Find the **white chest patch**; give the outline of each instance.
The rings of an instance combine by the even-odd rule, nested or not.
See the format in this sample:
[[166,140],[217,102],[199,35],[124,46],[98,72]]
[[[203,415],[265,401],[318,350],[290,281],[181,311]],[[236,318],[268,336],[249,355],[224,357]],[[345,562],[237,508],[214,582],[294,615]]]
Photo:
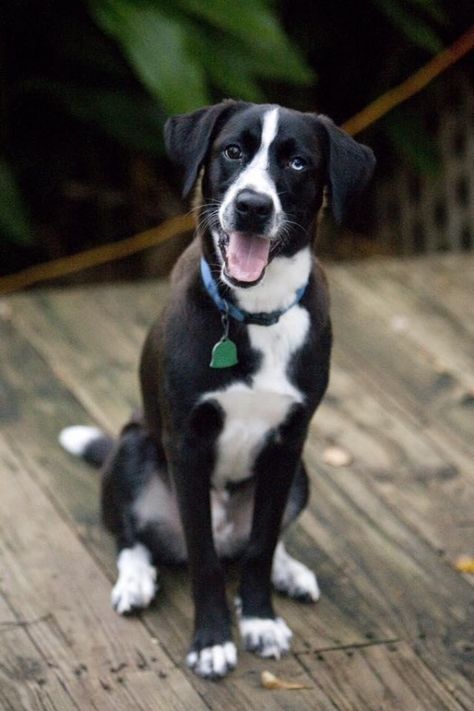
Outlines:
[[267,435],[284,422],[292,404],[303,402],[303,396],[288,379],[287,372],[291,356],[303,345],[309,326],[309,315],[305,309],[297,305],[282,315],[278,323],[271,326],[250,325],[248,329],[251,346],[261,354],[262,360],[260,367],[253,377],[251,384],[235,383],[222,390],[207,393],[203,399],[216,399],[225,412],[225,420],[223,430],[217,442],[217,459],[212,481],[215,488],[220,488],[230,481],[237,482],[251,476],[255,460],[264,445]]

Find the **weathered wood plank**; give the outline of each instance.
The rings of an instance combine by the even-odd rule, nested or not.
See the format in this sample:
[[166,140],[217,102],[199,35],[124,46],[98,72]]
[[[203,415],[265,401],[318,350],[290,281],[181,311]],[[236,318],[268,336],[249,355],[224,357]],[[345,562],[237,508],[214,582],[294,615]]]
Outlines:
[[[351,400],[353,416],[368,414],[372,415],[364,433],[351,431],[351,436],[358,436],[360,446],[370,453],[373,461],[377,450],[385,457],[383,472],[375,472],[376,462],[366,461],[372,476],[377,474],[379,480],[384,479],[388,489],[389,472],[393,472],[392,477],[397,483],[403,472],[395,474],[401,465],[403,470],[407,470],[406,458],[413,454],[415,459],[408,468],[405,479],[410,489],[402,503],[401,511],[413,496],[413,484],[417,484],[421,499],[418,503],[441,502],[447,511],[446,502],[450,501],[454,504],[448,514],[455,512],[459,524],[456,529],[458,539],[466,535],[464,530],[468,524],[472,498],[462,489],[466,487],[465,478],[457,476],[455,461],[435,455],[436,442],[419,440],[422,430],[415,421],[411,427],[404,426],[400,418],[395,421],[386,402],[384,408],[377,404],[364,387],[355,388],[355,378],[348,384],[350,360],[336,347],[336,361],[346,368],[347,377],[339,388],[337,407],[332,409],[335,416],[342,410],[340,420],[340,429],[346,436],[348,428],[344,426],[344,419],[347,415],[346,398],[342,390],[348,387],[353,394]],[[130,366],[127,377],[121,383],[128,400],[132,400],[136,384],[130,373],[133,369],[127,355],[135,346],[136,341],[140,341],[143,335],[136,323],[138,319],[135,312],[140,311],[140,323],[146,324],[146,311],[150,311],[149,321],[156,309],[154,293],[164,294],[149,284],[146,290],[130,287],[113,291],[109,289],[95,289],[92,297],[95,304],[101,303],[103,309],[96,309],[96,324],[99,331],[109,318],[122,319],[129,325],[125,330],[127,337],[120,339],[120,348],[125,354],[119,369],[123,372]],[[77,317],[77,306],[70,311],[63,309],[61,319],[48,324],[41,320],[43,314],[29,302],[25,306],[32,309],[27,326],[30,337],[33,324],[41,335],[43,347],[54,347],[53,329],[66,330],[69,323]],[[100,370],[101,365],[93,366],[89,364],[90,358],[81,366],[82,354],[87,347],[87,340],[81,340],[80,348],[74,350],[67,378],[73,387],[75,378],[83,384],[90,372]],[[445,480],[440,497],[433,497],[431,490],[429,499],[423,494],[428,480],[433,484],[435,478]],[[104,364],[111,357],[118,340],[107,340],[100,343]],[[316,428],[320,423],[322,431],[329,417],[323,408],[316,418]],[[430,510],[425,517],[429,522],[440,523],[444,517],[434,516]],[[333,368],[332,385],[328,402],[334,397],[334,385],[338,372]],[[394,456],[406,439],[402,461]],[[388,424],[386,428],[377,426],[375,419],[384,417]],[[94,380],[94,388],[100,390],[102,378]],[[49,313],[58,313],[54,305],[45,309]],[[23,303],[19,320],[24,322]],[[454,542],[450,551],[455,552],[458,546]],[[470,474],[466,456],[466,476]],[[415,423],[418,430],[410,437]],[[443,548],[439,538],[435,546]],[[383,454],[380,445],[380,440],[384,441]],[[447,489],[451,489],[452,495],[447,497]],[[417,517],[422,512],[415,507]],[[88,310],[83,304],[80,311]],[[339,381],[343,373],[342,369],[339,373]],[[459,460],[460,452],[455,456]],[[390,431],[395,433],[390,438]],[[100,402],[105,401],[101,395]],[[402,486],[401,493],[406,490]]]
[[376,289],[369,293],[362,289],[360,294],[352,280],[346,286],[343,273],[332,272],[335,334],[338,344],[354,362],[354,369],[383,392],[391,395],[396,402],[406,410],[408,416],[415,417],[426,426],[435,425],[438,435],[447,440],[450,447],[455,447],[472,455],[474,451],[472,406],[466,395],[469,391],[467,381],[461,382],[453,371],[444,363],[440,366],[434,354],[428,348],[422,349],[402,336],[389,325],[397,313],[393,307],[388,306],[383,299],[378,299]]
[[[309,457],[316,471],[322,469],[321,485],[316,477],[314,503],[292,540],[296,550],[310,565],[318,564],[324,597],[316,608],[304,608],[279,600],[278,609],[296,630],[295,650],[363,643],[366,634],[380,640],[429,634],[427,640],[417,640],[418,654],[467,709],[472,705],[469,664],[469,614],[473,614],[468,587],[432,549],[455,551],[471,518],[472,474],[469,465],[473,449],[468,416],[456,398],[467,386],[468,350],[465,343],[469,333],[453,319],[448,331],[452,342],[442,356],[447,359],[459,340],[463,343],[448,376],[435,358],[444,320],[452,318],[435,303],[420,307],[415,289],[402,300],[403,311],[436,324],[434,330],[422,320],[423,339],[402,339],[392,330],[383,344],[391,317],[402,315],[391,284],[380,291],[380,303],[374,304],[371,289],[377,297],[377,276],[371,275],[360,302],[353,267],[346,287],[343,268],[338,267],[333,292],[337,344],[333,380],[335,386],[314,422],[322,441],[316,446],[313,434]],[[44,398],[47,366],[30,396],[11,372],[6,380],[4,414],[12,423],[18,417],[18,387],[34,415],[28,415],[28,431],[36,430],[46,411],[70,424],[81,410],[67,391],[69,387],[97,421],[117,427],[137,400],[135,371],[142,333],[155,313],[155,294],[149,286],[97,289],[68,303],[60,294],[11,299],[15,324],[35,344],[67,388],[55,384]],[[54,453],[53,476],[40,450],[56,425],[41,424],[41,433],[26,456],[39,481],[53,493],[64,466],[75,470],[69,492],[59,495],[61,505],[111,575],[111,552],[100,535],[92,510],[97,483],[82,466]],[[173,659],[180,659],[186,646],[190,620],[189,596],[183,575],[165,574],[164,590],[145,622],[160,637]],[[350,469],[335,471],[321,466],[319,450],[331,440],[344,445],[356,458]],[[256,667],[251,656],[242,654],[241,665],[230,688],[238,700],[245,697]],[[90,352],[91,326],[82,327],[84,315],[93,312],[96,335]],[[293,658],[283,661],[282,676],[299,673]],[[228,697],[220,691],[208,705],[228,704]],[[120,372],[110,396],[110,364]],[[9,428],[10,447],[21,429],[18,422]],[[337,705],[337,698],[330,693],[323,703]],[[15,359],[26,345],[18,340]],[[195,682],[203,695],[209,685]],[[62,334],[58,349],[54,340],[58,331]],[[69,336],[72,323],[82,324]],[[82,494],[74,493],[78,481]],[[56,397],[65,403],[57,408]]]
[[433,711],[458,710],[463,708],[429,672],[408,643],[394,643],[387,645],[374,645],[343,650],[330,650],[323,653],[300,655],[300,659],[313,678],[315,683],[332,698],[340,711]]
[[72,710],[77,711],[79,707],[66,688],[60,683],[42,651],[34,645],[28,634],[28,627],[38,621],[32,620],[18,620],[12,612],[3,596],[0,594],[0,708],[5,711],[18,711],[22,708],[26,711],[67,711]]
[[[39,477],[46,484],[51,477],[55,482],[61,481],[65,467],[70,468],[72,492],[68,490],[63,502],[64,507],[72,512],[73,520],[79,521],[94,550],[113,577],[114,571],[109,546],[104,553],[100,541],[100,528],[87,521],[87,511],[97,511],[97,483],[81,464],[73,461],[58,448],[51,452],[46,470],[40,459],[45,441],[37,436],[40,425],[34,407],[41,395],[44,403],[44,381],[53,389],[48,395],[48,407],[55,410],[54,418],[47,425],[43,436],[54,443],[58,430],[65,424],[71,424],[84,418],[84,414],[75,408],[69,392],[52,380],[51,374],[35,358],[35,354],[27,342],[11,333],[9,340],[14,363],[16,353],[24,353],[24,358],[32,357],[32,365],[28,368],[36,375],[25,385],[13,366],[7,373],[5,367],[3,375],[5,382],[12,382],[12,389],[22,392],[25,405],[24,419],[32,421],[29,428],[32,432],[28,456],[34,458]],[[295,649],[302,649],[317,644],[330,645],[365,639],[365,621],[370,614],[369,606],[356,617],[351,614],[341,617],[339,605],[328,598],[318,606],[318,614],[314,614],[313,607],[300,606],[285,600],[279,601],[279,610],[288,620],[295,633]],[[96,394],[96,387],[108,365],[109,356],[121,352],[121,342],[105,339],[93,350],[87,351],[85,343],[78,348],[71,346],[71,362],[65,357],[60,362],[56,354],[51,355],[48,344],[54,343],[55,325],[41,320],[38,313],[38,322],[42,335],[35,345],[44,348],[44,357],[52,360],[52,368],[56,372],[60,369],[62,381],[75,392],[76,378],[80,379],[85,402],[97,398],[97,408],[103,407],[103,393]],[[149,617],[157,627],[160,637],[176,661],[180,661],[186,648],[191,622],[189,591],[186,578],[173,578],[173,591],[168,599],[165,583],[158,599],[158,610]],[[79,495],[73,478],[79,469],[81,473],[80,482],[85,477],[84,497],[71,510],[71,504]],[[373,621],[374,632],[382,639],[393,636],[382,620],[379,626]],[[333,561],[324,560],[324,570],[328,571],[328,579],[334,578],[337,570]],[[125,378],[123,384],[129,399],[136,387],[131,378]],[[313,567],[318,565],[321,557],[315,557],[314,548],[305,561]],[[96,324],[105,318],[101,308],[96,309]],[[17,309],[15,304],[13,318],[17,323]],[[36,321],[33,310],[28,323]],[[170,608],[174,611],[171,617],[165,614]],[[25,320],[20,319],[20,328],[25,327]],[[46,309],[49,314],[55,311],[53,307]],[[120,303],[120,293],[113,302]],[[126,329],[121,339],[128,338]],[[50,491],[57,489],[54,483]],[[310,545],[305,549],[310,552]]]
[[443,257],[402,261],[394,260],[380,260],[376,268],[380,270],[380,278],[386,277],[394,283],[399,284],[403,290],[409,291],[413,299],[425,301],[428,308],[433,310],[444,318],[453,322],[454,327],[469,334],[474,334],[474,308],[472,298],[472,292],[474,288],[474,264],[471,255],[459,255],[454,262]]
[[[207,708],[180,672],[151,638],[138,620],[128,621],[116,615],[107,603],[108,584],[101,570],[80,544],[31,476],[11,451],[4,437],[0,434],[0,457],[3,487],[0,499],[0,515],[2,592],[16,621],[36,620],[25,628],[32,643],[41,652],[58,681],[80,709],[170,709]],[[153,690],[157,698],[150,705],[140,694],[141,678]],[[176,678],[170,683],[160,678],[160,674],[170,679]],[[173,687],[179,687],[179,696],[175,693]]]
[[[74,394],[103,427],[118,429],[138,403],[137,370],[141,339],[137,343],[122,337],[123,330],[132,326],[106,317],[101,318],[94,307],[94,294],[80,290],[72,290],[67,295],[55,294],[51,296],[41,293],[31,298],[20,298],[12,303],[12,316],[16,324],[23,323],[28,334],[28,339],[46,355],[57,379],[71,381],[74,385]],[[106,362],[90,356],[96,353],[104,354],[104,343],[108,344]],[[91,377],[94,381],[94,393],[92,398],[87,383]]]
[[[409,274],[416,274],[418,267],[417,261],[410,264],[393,264],[385,259],[359,263],[356,267],[336,268],[330,272],[339,288],[341,278],[345,287],[352,294],[356,293],[358,303],[364,304],[375,315],[382,318],[384,322],[399,338],[407,341],[414,349],[431,355],[435,366],[440,370],[445,369],[452,373],[461,384],[468,388],[474,386],[474,358],[472,336],[468,327],[472,324],[474,313],[473,305],[467,312],[454,314],[444,307],[450,290],[447,285],[442,291],[438,291],[433,283],[435,276],[431,277],[428,290],[426,282],[424,290],[410,288]],[[471,262],[474,271],[474,258]],[[364,323],[358,325],[366,327]]]
[[[365,593],[354,597],[354,583],[346,574],[345,579],[346,585],[341,585],[333,565],[326,578],[331,582],[336,599],[336,612],[327,615],[331,595],[326,594],[317,611],[321,611],[322,624],[313,638],[313,645],[324,646],[361,642],[365,637],[365,632],[361,639],[360,632],[347,624],[341,625],[341,621],[344,617],[340,610],[346,610],[348,618],[353,617],[361,624],[366,625],[367,635],[385,638],[394,638],[394,631],[386,628],[385,613],[373,615],[373,594]],[[166,600],[167,595],[165,586],[164,597],[160,595],[156,612],[151,612],[146,620],[159,635],[166,648],[174,652],[175,658],[180,659],[187,643],[187,638],[191,624],[191,615],[188,590],[183,586],[177,586],[172,583],[173,589],[169,593],[170,599]],[[312,608],[297,608],[294,603],[279,603],[279,610],[289,618],[291,624],[297,629],[300,618],[302,627],[301,638],[296,640],[296,645],[311,646],[311,635],[308,637],[308,627],[315,624],[314,619],[319,620],[319,615],[315,616]],[[40,396],[40,391],[34,391],[47,379],[37,365],[32,369],[38,377],[37,385],[33,388],[31,381],[28,385],[28,392],[32,398],[32,404]],[[239,667],[241,673],[247,668],[254,669],[255,663],[252,657],[248,657],[247,665]],[[334,534],[333,525],[328,517],[326,534],[330,539]],[[63,399],[58,391],[50,394],[53,402],[59,402]],[[285,661],[286,674],[291,670],[294,675],[294,666]],[[24,355],[27,350],[26,344],[19,342],[18,347]],[[306,557],[306,562],[314,564],[314,552],[310,557]],[[44,438],[33,446],[40,449],[44,444]],[[27,401],[28,417],[31,417],[32,409]],[[165,612],[169,625],[163,625],[163,616]],[[182,618],[176,617],[176,607],[181,611]],[[323,633],[325,629],[331,629],[332,634]],[[307,551],[315,544],[311,542],[307,547]],[[32,422],[29,430],[36,430]],[[15,339],[10,337],[10,344],[15,343]],[[384,627],[380,628],[380,621],[382,619]],[[70,464],[75,468],[78,465],[74,462]],[[16,388],[20,387],[22,383],[16,383]],[[69,400],[66,407],[71,408]],[[50,460],[48,470],[52,469]],[[171,611],[172,624],[169,621]],[[286,613],[285,606],[291,614]],[[170,631],[169,637],[167,633],[168,627]],[[43,406],[49,404],[43,401]],[[336,634],[342,628],[342,633]],[[54,458],[57,454],[52,452]],[[63,476],[61,470],[59,477]],[[51,406],[46,407],[51,411]]]
[[[116,574],[111,543],[100,528],[98,520],[98,477],[81,463],[68,457],[56,443],[57,433],[66,421],[84,421],[84,417],[90,418],[27,341],[20,336],[10,322],[0,324],[0,371],[3,382],[8,384],[4,404],[6,414],[13,412],[17,415],[4,419],[4,438],[22,465],[28,468],[61,511],[70,526],[75,530],[101,563],[111,581]],[[163,576],[163,589],[158,596],[156,605],[143,619],[151,634],[178,665],[182,665],[192,627],[192,610],[187,578],[181,573],[165,572]],[[249,679],[254,686],[255,670],[262,668],[262,663],[252,655],[242,654],[238,670],[223,683],[216,686],[208,701],[212,708],[220,709],[224,706],[242,710],[256,708],[249,699],[242,701],[249,693]],[[333,705],[316,690],[312,695],[310,691],[300,694],[301,709],[313,709],[315,693],[321,708],[333,709]],[[286,675],[308,677],[294,656],[283,660]],[[209,693],[209,683],[199,680],[184,668],[185,675],[203,698]],[[15,365],[20,357],[30,376],[26,381]],[[109,590],[102,590],[102,602],[109,610]],[[269,708],[280,708],[278,700],[283,697],[271,698]],[[28,448],[21,447],[21,436],[28,433]],[[93,378],[89,377],[89,382],[93,392]],[[119,633],[127,638],[127,630]],[[123,619],[122,624],[134,624]]]
[[[391,510],[364,481],[356,467],[346,468],[342,477],[336,478],[333,472],[316,460],[310,441],[305,453],[310,467],[319,469],[319,476],[313,480],[313,503],[301,519],[301,525],[326,554],[339,562],[343,575],[332,584],[350,588],[354,600],[365,599],[371,606],[373,620],[384,620],[387,626],[396,631],[394,638],[419,641],[417,651],[434,675],[447,680],[459,699],[464,701],[467,708],[472,701],[474,674],[472,659],[474,646],[472,620],[474,602],[472,588],[395,516]],[[332,527],[325,525],[322,516],[329,518],[333,523]],[[367,634],[368,640],[377,639],[369,627]]]
[[[437,551],[445,554],[452,562],[460,553],[466,553],[466,536],[474,527],[472,515],[474,508],[474,482],[470,476],[471,457],[456,456],[439,446],[439,442],[416,421],[410,423],[379,391],[376,395],[353,371],[353,362],[337,347],[332,369],[330,392],[313,423],[314,432],[328,444],[336,443],[351,454],[361,475],[390,505],[401,519],[405,521]],[[333,477],[344,480],[346,469],[335,469]]]

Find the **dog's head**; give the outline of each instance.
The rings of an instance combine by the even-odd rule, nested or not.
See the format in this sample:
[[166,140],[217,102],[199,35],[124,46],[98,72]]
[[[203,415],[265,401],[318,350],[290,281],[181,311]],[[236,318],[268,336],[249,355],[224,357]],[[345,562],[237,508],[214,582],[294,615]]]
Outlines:
[[372,151],[354,140],[325,116],[300,112],[273,105],[258,105],[241,102],[226,101],[219,104],[169,119],[165,127],[166,148],[171,159],[180,166],[184,174],[184,196],[190,192],[202,169],[202,203],[200,224],[204,226],[209,245],[222,265],[221,278],[230,285],[244,287],[253,286],[261,280],[270,261],[277,255],[291,256],[310,243],[310,227],[321,205],[324,187],[329,186],[331,207],[336,220],[340,222],[370,180],[375,164]]

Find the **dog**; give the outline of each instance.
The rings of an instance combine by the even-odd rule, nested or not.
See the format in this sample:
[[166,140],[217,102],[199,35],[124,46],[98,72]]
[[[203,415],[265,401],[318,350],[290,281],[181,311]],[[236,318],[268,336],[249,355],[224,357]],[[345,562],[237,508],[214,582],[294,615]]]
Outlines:
[[149,606],[157,590],[158,563],[188,563],[194,606],[194,631],[186,663],[201,677],[221,678],[234,668],[238,657],[231,630],[231,612],[226,598],[223,559],[240,558],[241,572],[237,608],[239,632],[247,649],[265,658],[277,658],[289,650],[292,632],[272,607],[272,587],[297,600],[316,601],[320,594],[314,573],[287,553],[281,536],[307,505],[309,487],[302,452],[310,421],[327,388],[332,340],[327,284],[320,265],[312,254],[314,227],[326,187],[334,217],[340,223],[368,185],[375,163],[372,151],[335,126],[328,117],[279,107],[230,100],[169,119],[164,127],[168,157],[182,170],[185,197],[199,184],[197,235],[173,270],[168,304],[146,339],[139,368],[144,408],[124,427],[117,443],[93,428],[77,426],[64,429],[59,438],[65,449],[96,464],[105,463],[102,488],[103,521],[118,543],[118,578],[112,592],[112,604],[120,615]]

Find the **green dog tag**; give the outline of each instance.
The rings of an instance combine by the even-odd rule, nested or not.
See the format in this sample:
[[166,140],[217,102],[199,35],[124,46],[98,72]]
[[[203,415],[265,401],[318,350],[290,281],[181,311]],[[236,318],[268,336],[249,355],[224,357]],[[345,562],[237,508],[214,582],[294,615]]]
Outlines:
[[237,350],[235,343],[231,340],[224,336],[221,340],[213,346],[210,367],[215,368],[226,368],[234,366],[238,363]]

